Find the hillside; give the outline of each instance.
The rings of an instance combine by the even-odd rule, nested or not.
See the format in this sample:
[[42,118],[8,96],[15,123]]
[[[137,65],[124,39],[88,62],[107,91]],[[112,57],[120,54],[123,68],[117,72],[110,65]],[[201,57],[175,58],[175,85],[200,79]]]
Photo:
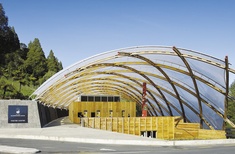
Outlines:
[[40,42],[38,38],[36,38],[28,43],[28,46],[20,41],[16,32],[14,28],[8,25],[8,18],[5,14],[2,4],[0,2],[0,99],[27,99],[31,95],[33,91],[49,78],[57,72],[63,69],[62,63],[55,57],[54,53],[51,49],[47,57],[46,57],[42,48]]

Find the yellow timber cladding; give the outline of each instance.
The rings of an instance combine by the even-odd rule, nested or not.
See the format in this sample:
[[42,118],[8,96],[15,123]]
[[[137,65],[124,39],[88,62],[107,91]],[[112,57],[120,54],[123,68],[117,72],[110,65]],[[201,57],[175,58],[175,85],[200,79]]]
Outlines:
[[80,123],[80,116],[85,117],[126,117],[130,116],[131,117],[135,117],[136,115],[136,103],[134,102],[74,102],[70,104],[69,109],[69,116],[70,120],[74,123]]
[[184,123],[180,117],[102,117],[100,118],[83,118],[82,126],[86,127],[116,132],[135,135],[139,135],[138,136],[146,134],[147,137],[151,136],[151,137],[159,139],[165,139],[170,140],[175,139],[179,140],[184,139],[225,139],[225,131],[221,130],[212,130],[200,129],[200,123]]
[[[176,139],[225,139],[225,131],[200,129],[200,123],[184,123],[181,117],[136,117],[136,102],[72,102],[69,107],[69,116],[70,120],[74,123],[79,123],[81,122],[81,126],[92,128],[105,130],[122,133],[130,134],[139,136],[144,134],[155,138],[162,139],[169,139],[167,140]],[[80,115],[83,115],[82,121]]]

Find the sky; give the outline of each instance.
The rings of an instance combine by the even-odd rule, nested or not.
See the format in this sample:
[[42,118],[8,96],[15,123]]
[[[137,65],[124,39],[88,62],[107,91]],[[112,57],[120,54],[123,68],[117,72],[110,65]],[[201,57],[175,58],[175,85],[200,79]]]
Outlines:
[[[13,26],[21,42],[27,44],[35,38],[39,39],[45,55],[48,56],[50,50],[53,50],[54,54],[62,63],[65,68],[81,60],[100,53],[121,48],[146,45],[175,46],[181,48],[188,49],[207,54],[220,59],[224,59],[226,55],[229,57],[230,67],[235,68],[235,0],[32,0],[0,0],[9,19],[9,26]],[[235,75],[230,74],[230,83],[235,80]]]

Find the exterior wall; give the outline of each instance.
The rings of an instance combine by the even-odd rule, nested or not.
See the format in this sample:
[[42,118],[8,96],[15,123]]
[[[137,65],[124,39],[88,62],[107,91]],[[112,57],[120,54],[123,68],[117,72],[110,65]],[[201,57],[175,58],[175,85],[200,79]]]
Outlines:
[[136,115],[136,103],[134,102],[73,102],[75,103],[71,103],[69,107],[69,116],[70,120],[74,123],[80,123],[80,117],[78,117],[78,113],[80,112],[85,117],[92,117],[92,113],[94,116],[95,117],[126,117],[130,116],[131,117],[135,117]]
[[[41,127],[39,115],[38,110],[38,106],[36,101],[26,100],[0,100],[0,128],[39,128]],[[9,105],[13,105],[26,106],[28,107],[28,122],[26,123],[8,123],[8,111]]]

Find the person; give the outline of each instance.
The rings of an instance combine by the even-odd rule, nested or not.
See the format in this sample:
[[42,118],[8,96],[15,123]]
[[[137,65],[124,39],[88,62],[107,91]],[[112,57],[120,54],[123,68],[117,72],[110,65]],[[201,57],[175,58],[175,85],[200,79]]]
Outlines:
[[80,125],[83,117],[84,117],[83,114],[80,114]]

